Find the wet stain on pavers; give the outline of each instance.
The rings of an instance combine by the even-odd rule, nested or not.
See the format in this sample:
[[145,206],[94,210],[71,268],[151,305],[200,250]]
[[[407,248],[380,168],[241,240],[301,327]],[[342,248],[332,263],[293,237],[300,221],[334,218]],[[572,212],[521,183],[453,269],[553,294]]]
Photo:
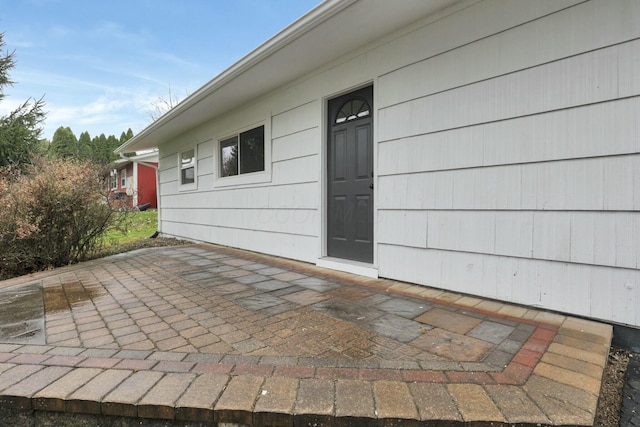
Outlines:
[[19,286],[12,287],[0,290],[0,342],[15,344],[35,344],[40,345],[45,343],[44,322],[44,308],[41,283],[37,282]]
[[97,297],[103,293],[97,287],[85,288],[80,281],[61,283],[59,286],[55,286],[45,287],[43,296],[45,307],[47,313],[56,313],[66,311],[70,311],[75,306],[79,306],[91,302]]

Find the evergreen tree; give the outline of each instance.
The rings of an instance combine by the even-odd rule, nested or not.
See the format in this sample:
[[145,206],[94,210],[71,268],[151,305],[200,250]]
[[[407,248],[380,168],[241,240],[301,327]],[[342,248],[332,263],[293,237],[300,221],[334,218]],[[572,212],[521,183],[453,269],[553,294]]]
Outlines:
[[[20,167],[28,163],[34,154],[38,152],[42,147],[40,136],[43,130],[38,126],[45,120],[44,103],[42,99],[37,100],[29,99],[16,109],[5,116],[0,116],[0,167],[15,165]],[[4,33],[0,33],[0,101],[4,100],[4,86],[12,86],[14,82],[10,80],[9,72],[15,65],[14,52],[3,52],[4,43]]]
[[92,141],[93,151],[93,158],[95,163],[103,165],[107,165],[111,160],[111,156],[109,152],[109,148],[107,144],[107,138],[103,132],[100,136],[94,137]]
[[93,160],[93,148],[91,142],[91,138],[89,132],[85,131],[80,134],[78,141],[79,157],[84,160]]
[[56,157],[65,159],[72,158],[79,158],[80,156],[78,140],[70,128],[60,126],[55,132],[52,139],[50,149],[51,154]]
[[119,156],[115,154],[115,151],[120,145],[119,139],[113,135],[111,135],[107,138],[107,142],[109,157],[109,162],[116,160]]

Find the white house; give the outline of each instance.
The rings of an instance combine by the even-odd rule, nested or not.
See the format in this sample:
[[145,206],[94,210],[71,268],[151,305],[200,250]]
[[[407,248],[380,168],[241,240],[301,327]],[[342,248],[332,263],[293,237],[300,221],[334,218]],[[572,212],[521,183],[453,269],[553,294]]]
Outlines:
[[118,149],[123,152],[159,147],[160,159],[161,232],[167,235],[247,249],[368,275],[383,277],[640,327],[640,0],[401,0],[327,0],[238,61]]

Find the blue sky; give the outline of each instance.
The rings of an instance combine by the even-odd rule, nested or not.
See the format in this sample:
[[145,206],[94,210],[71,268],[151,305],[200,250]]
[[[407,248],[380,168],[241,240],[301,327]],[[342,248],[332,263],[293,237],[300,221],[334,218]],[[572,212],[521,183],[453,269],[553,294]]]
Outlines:
[[320,0],[6,0],[0,0],[0,32],[4,32],[5,50],[16,51],[17,66],[9,74],[15,85],[4,89],[6,97],[0,104],[1,117],[29,98],[45,97],[47,116],[42,137],[51,139],[58,126],[69,126],[77,136],[88,130],[92,137],[101,133],[118,135],[130,127],[136,134],[152,122],[149,113],[158,97],[169,98],[169,91],[181,98],[194,91],[272,36],[320,3]]

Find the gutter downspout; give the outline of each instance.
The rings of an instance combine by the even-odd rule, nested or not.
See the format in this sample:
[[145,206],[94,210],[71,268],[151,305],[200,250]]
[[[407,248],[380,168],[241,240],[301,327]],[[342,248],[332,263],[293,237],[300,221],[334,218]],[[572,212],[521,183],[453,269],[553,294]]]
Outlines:
[[[155,165],[145,162],[133,160],[133,164],[140,164],[151,168],[155,170],[156,178],[156,190],[157,208],[157,212],[158,216],[157,223],[158,223],[157,230],[158,233],[162,233],[161,207],[160,182],[160,178],[159,167]],[[118,152],[121,159],[132,160],[128,157],[122,152]]]

